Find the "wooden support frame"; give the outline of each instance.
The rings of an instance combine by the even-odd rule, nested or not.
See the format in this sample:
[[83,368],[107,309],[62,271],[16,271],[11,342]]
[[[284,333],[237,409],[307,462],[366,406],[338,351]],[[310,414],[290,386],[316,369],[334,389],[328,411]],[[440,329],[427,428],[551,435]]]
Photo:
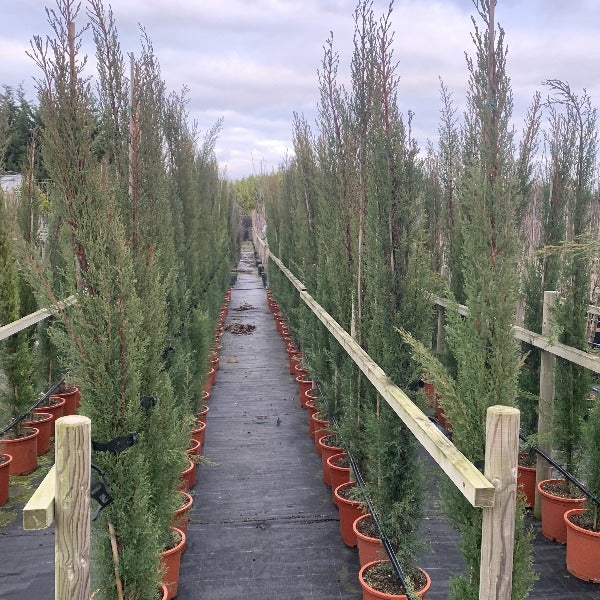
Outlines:
[[50,527],[54,521],[55,491],[55,466],[52,466],[50,470],[40,484],[23,509],[23,530],[40,530]]
[[[46,319],[52,315],[52,310],[50,309],[41,309],[18,320],[0,327],[0,340],[3,340],[33,325]],[[53,309],[53,310],[62,309],[74,305],[77,301],[76,297],[73,295],[58,303]]]
[[285,266],[278,258],[270,254],[271,259],[299,292],[300,297],[340,344],[377,390],[383,398],[398,415],[432,457],[436,461],[465,497],[471,505],[478,507],[490,507],[494,505],[495,488],[492,484],[438,429],[404,392],[389,379],[385,373],[360,346],[308,293],[303,285]]
[[[513,327],[515,338],[516,338],[555,356],[562,358],[597,373],[600,373],[600,357],[558,342],[552,342],[548,336],[531,331],[515,325]],[[465,306],[460,304],[456,304],[447,299],[437,297],[434,301],[437,304],[446,308],[455,308],[460,314],[464,316],[468,315],[469,309]],[[593,313],[598,307],[589,306],[588,313]]]

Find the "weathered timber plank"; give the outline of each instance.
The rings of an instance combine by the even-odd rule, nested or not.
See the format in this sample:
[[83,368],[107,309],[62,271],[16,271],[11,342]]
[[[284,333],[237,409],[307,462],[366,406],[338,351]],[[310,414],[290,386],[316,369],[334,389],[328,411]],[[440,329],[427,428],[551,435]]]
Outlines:
[[52,466],[23,509],[23,529],[28,530],[40,530],[50,527],[54,520],[55,490],[55,466]]
[[[44,320],[52,315],[51,309],[41,309],[18,320],[0,327],[0,340],[5,339],[39,322]],[[62,309],[75,304],[77,300],[75,296],[71,296],[66,299],[58,303],[54,308]]]
[[[549,337],[523,328],[515,325],[513,329],[516,338],[540,349],[597,373],[600,373],[600,357],[558,342],[551,343]],[[455,308],[461,315],[466,316],[469,314],[469,309],[464,305],[454,303],[447,299],[438,297],[434,299],[435,303],[446,308]],[[597,308],[590,305],[588,312],[593,313]]]

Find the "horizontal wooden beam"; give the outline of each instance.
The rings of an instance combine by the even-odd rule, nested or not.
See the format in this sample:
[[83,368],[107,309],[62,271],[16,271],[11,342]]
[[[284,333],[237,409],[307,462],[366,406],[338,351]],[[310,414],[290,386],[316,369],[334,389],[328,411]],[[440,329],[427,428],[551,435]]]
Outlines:
[[[37,311],[18,320],[0,327],[0,340],[5,339],[35,324],[44,320],[52,315],[52,310],[44,308]],[[58,303],[53,309],[54,310],[59,310],[75,304],[77,301],[76,297],[73,295]]]
[[335,320],[330,314],[326,312],[306,290],[303,284],[272,254],[268,255],[300,293],[300,297],[325,326],[399,417],[472,505],[478,507],[492,507],[494,503],[495,488],[484,476],[439,430],[399,387],[393,383],[381,368]]
[[52,467],[31,497],[23,509],[23,528],[26,530],[38,530],[47,528],[51,526],[54,520],[55,492],[56,477],[55,474],[55,466]]
[[[600,356],[577,349],[558,342],[551,343],[550,338],[541,334],[531,331],[515,325],[513,329],[516,338],[542,350],[590,370],[597,373],[600,373]],[[451,309],[455,308],[461,315],[466,316],[469,314],[469,309],[464,305],[454,303],[447,299],[438,297],[434,300],[436,304]],[[589,306],[590,309],[595,307]]]

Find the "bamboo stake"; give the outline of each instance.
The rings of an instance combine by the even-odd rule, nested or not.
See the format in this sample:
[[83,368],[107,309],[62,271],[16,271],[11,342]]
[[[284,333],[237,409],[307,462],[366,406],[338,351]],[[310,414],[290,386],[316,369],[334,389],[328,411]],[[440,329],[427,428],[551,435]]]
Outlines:
[[117,543],[113,525],[110,522],[108,525],[109,533],[114,564],[115,580],[116,587],[118,600],[123,600],[123,596],[122,583],[120,578],[120,574],[119,557]]

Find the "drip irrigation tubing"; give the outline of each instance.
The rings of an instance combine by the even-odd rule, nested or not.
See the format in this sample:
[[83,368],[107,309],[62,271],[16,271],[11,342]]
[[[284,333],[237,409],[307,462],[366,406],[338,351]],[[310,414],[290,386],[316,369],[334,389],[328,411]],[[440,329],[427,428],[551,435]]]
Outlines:
[[43,395],[39,397],[31,407],[25,412],[21,415],[15,418],[5,427],[0,431],[0,436],[4,435],[7,432],[16,427],[28,416],[45,401],[49,398],[64,381],[65,377],[63,377],[52,385]]
[[[575,477],[550,457],[542,450],[533,444],[528,447],[538,454],[558,471],[585,495],[596,504],[600,507],[600,500],[594,495]],[[522,441],[528,443],[526,438],[521,432],[519,436]]]
[[[411,591],[405,575],[398,561],[395,553],[383,529],[383,527],[377,515],[375,508],[365,490],[365,482],[355,461],[344,440],[339,436],[342,440],[342,444],[348,456],[349,461],[366,504],[377,527],[382,544],[389,558],[391,564],[397,576],[404,588],[408,600],[414,600],[418,597]],[[332,418],[332,424],[337,425],[336,419]],[[321,388],[319,383],[315,382],[320,392]]]

